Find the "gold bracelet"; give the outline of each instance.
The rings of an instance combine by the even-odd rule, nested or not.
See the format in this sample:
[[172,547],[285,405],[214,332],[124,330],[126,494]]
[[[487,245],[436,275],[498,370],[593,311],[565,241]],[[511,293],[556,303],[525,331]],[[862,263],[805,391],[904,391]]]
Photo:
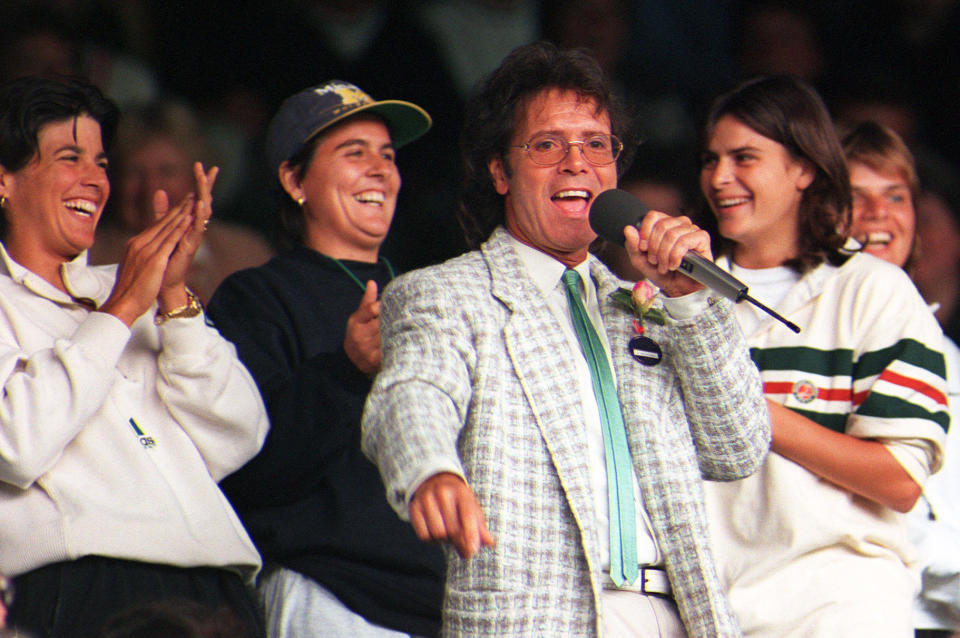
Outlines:
[[154,320],[155,324],[159,326],[166,321],[170,319],[181,318],[190,318],[199,315],[203,310],[202,304],[197,296],[187,288],[186,292],[188,299],[188,303],[165,313],[157,313]]

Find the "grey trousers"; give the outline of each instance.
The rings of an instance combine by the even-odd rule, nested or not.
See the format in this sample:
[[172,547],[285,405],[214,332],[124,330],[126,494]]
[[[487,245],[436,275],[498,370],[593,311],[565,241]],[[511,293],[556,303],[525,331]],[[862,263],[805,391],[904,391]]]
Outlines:
[[670,599],[627,591],[605,590],[601,592],[600,598],[602,607],[604,634],[605,638],[688,638],[678,613],[676,604]]
[[262,605],[266,621],[268,638],[412,638],[407,634],[385,628],[371,623],[341,603],[339,599],[317,582],[294,571],[283,568],[275,568],[262,575],[258,581],[257,594]]

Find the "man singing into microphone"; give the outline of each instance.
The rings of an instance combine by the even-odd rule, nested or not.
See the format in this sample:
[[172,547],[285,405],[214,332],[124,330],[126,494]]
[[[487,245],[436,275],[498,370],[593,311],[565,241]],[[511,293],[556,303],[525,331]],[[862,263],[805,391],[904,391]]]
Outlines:
[[[618,170],[629,162],[622,145],[626,119],[597,66],[588,56],[540,43],[518,48],[487,78],[467,107],[464,143],[467,177],[461,211],[468,238],[480,248],[444,264],[399,277],[386,289],[381,308],[383,366],[366,405],[363,427],[363,449],[380,468],[390,502],[423,539],[450,542],[443,622],[446,636],[740,636],[718,582],[707,545],[701,479],[730,480],[748,475],[760,465],[768,446],[770,428],[758,378],[728,304],[675,270],[689,250],[711,258],[708,235],[685,219],[649,212],[640,227],[625,230],[630,261],[660,287],[657,312],[629,310],[610,295],[625,285],[587,251],[595,235],[587,222],[591,202],[600,192],[616,187]],[[657,360],[634,355],[630,343],[661,352]]]

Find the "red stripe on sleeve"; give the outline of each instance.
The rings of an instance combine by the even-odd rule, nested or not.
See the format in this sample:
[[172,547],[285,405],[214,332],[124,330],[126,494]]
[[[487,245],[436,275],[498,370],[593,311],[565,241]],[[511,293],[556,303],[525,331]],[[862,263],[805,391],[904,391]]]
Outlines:
[[850,402],[853,396],[852,389],[848,388],[824,389],[819,387],[818,392],[818,398],[823,400],[832,401],[837,401]]
[[879,379],[883,380],[887,382],[914,390],[932,399],[942,406],[947,407],[947,400],[945,395],[939,390],[919,380],[899,374],[887,369],[880,374]]
[[792,394],[793,383],[789,382],[763,382],[763,390],[764,394]]
[[[815,398],[824,401],[835,401],[850,402],[853,396],[852,390],[848,388],[823,388],[816,388],[817,393]],[[794,391],[794,383],[790,382],[765,382],[763,385],[763,390],[765,394],[792,394]]]

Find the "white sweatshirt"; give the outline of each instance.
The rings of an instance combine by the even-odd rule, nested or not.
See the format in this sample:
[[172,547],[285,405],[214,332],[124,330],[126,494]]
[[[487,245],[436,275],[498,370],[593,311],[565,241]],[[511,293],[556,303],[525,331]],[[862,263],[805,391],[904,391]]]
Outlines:
[[[232,345],[206,324],[203,316],[169,320],[158,327],[153,324],[155,308],[138,319],[130,329],[113,315],[92,311],[12,260],[0,244],[0,473],[0,572],[12,577],[46,564],[93,555],[180,566],[213,566],[231,568],[250,580],[261,565],[259,555],[216,483],[257,453],[269,428],[266,413],[254,381],[239,361]],[[92,299],[98,308],[110,295],[116,267],[88,267],[85,253],[62,267],[63,279],[75,299]]]

